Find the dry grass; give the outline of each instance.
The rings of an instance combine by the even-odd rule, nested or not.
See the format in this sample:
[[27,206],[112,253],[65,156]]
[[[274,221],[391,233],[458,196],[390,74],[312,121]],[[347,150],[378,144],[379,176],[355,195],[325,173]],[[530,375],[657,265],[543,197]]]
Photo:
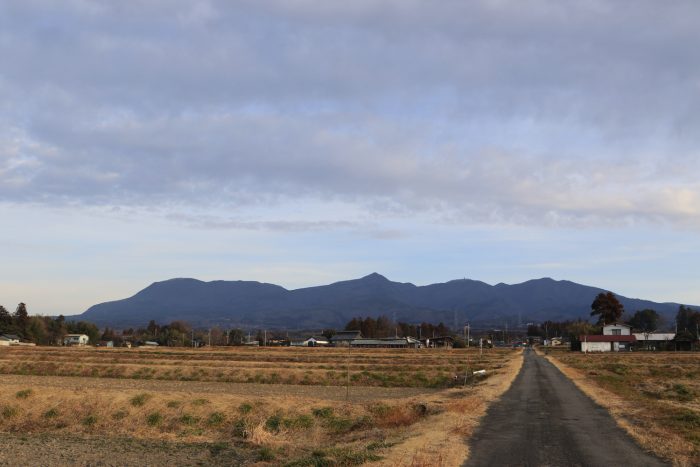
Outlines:
[[[473,350],[427,350],[255,349],[189,350],[37,349],[0,351],[0,372],[29,374],[0,380],[0,424],[2,431],[26,434],[58,434],[74,436],[106,436],[193,443],[236,443],[257,451],[261,465],[357,465],[382,459],[384,465],[428,465],[459,465],[466,455],[466,440],[490,401],[506,389],[521,364],[519,353],[508,350],[491,350],[480,359]],[[329,383],[346,381],[348,367],[353,394],[379,390],[363,384],[392,386],[395,396],[383,400],[367,399],[319,399],[316,393]],[[259,384],[251,384],[247,393],[240,384],[224,383],[214,372],[229,376],[253,368],[269,379],[276,373],[275,395],[261,392]],[[177,376],[195,372],[202,382],[211,377],[221,388],[215,392],[188,392],[188,384],[195,388],[206,383],[181,383]],[[487,369],[489,378],[461,388],[466,369]],[[437,380],[440,387],[460,386],[404,397],[399,389],[434,386]],[[121,373],[120,387],[102,383],[102,376],[114,376],[115,371],[104,372],[105,367],[124,368]],[[85,387],[64,385],[66,378],[38,375],[43,367],[48,375],[74,374],[94,376],[74,378]],[[289,384],[291,374],[310,374],[320,378],[309,380],[302,386]],[[132,373],[145,374],[144,368],[154,369],[146,390]],[[236,385],[236,394],[225,391],[225,384]]]
[[511,385],[520,370],[523,361],[521,352],[511,353],[511,358],[491,377],[470,387],[445,391],[441,394],[429,397],[426,402],[430,406],[439,407],[439,413],[420,421],[405,436],[404,440],[392,448],[380,464],[386,466],[446,466],[461,465],[469,454],[467,442],[491,403],[498,399]]
[[619,425],[634,437],[640,445],[659,456],[672,461],[676,466],[687,466],[700,465],[700,353],[645,353],[585,354],[571,352],[551,355],[547,358],[573,381],[579,388],[600,405],[609,410]]
[[[464,351],[435,349],[403,350],[378,349],[284,348],[223,348],[194,350],[173,348],[147,349],[114,349],[37,347],[32,349],[22,348],[7,348],[0,352],[0,374],[104,377],[151,380],[194,381],[337,386],[345,385],[348,375],[352,386],[445,388],[453,385],[453,375],[462,372],[464,367]],[[484,355],[483,364],[489,368],[500,363],[500,353],[491,350]]]

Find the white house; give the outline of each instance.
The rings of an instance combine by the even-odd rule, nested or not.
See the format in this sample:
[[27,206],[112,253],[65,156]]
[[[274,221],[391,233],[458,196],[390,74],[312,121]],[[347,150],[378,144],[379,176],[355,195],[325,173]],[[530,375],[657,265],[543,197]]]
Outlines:
[[19,337],[15,335],[3,334],[5,335],[0,335],[0,346],[2,346],[19,345],[20,341]]
[[608,324],[603,327],[603,335],[616,336],[627,336],[631,335],[631,326],[624,324],[615,323],[613,324]]
[[67,334],[64,338],[63,343],[67,346],[71,346],[75,345],[79,346],[83,346],[87,345],[89,341],[89,337],[84,334]]
[[581,351],[586,352],[599,352],[622,351],[630,350],[631,346],[636,340],[635,336],[631,335],[591,335],[587,336],[580,336],[581,347]]
[[322,336],[312,336],[305,340],[301,341],[293,341],[289,344],[292,346],[306,347],[329,346],[330,342],[326,337]]

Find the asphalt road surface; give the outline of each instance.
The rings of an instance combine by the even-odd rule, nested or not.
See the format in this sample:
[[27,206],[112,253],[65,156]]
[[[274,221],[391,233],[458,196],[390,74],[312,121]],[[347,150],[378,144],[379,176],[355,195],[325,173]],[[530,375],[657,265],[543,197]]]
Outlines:
[[484,420],[470,441],[471,454],[464,466],[659,466],[668,465],[641,449],[614,421],[607,411],[593,402],[553,365],[544,358],[536,355],[534,351],[526,349],[523,366],[513,385],[500,400],[489,409]]

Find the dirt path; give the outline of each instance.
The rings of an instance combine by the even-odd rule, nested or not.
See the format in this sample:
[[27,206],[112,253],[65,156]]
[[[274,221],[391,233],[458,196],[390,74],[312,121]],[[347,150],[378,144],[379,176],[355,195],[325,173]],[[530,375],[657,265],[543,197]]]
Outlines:
[[470,442],[471,455],[464,466],[596,466],[611,465],[662,466],[666,464],[639,448],[625,432],[617,426],[609,413],[586,396],[552,364],[532,351],[527,349],[522,370],[511,387],[496,404],[489,409],[483,422],[477,430]]
[[[346,399],[346,387],[333,386],[290,385],[278,384],[236,383],[213,382],[127,379],[109,378],[10,375],[9,375],[0,375],[0,392],[4,386],[35,388],[41,387],[83,390],[99,389],[120,390],[136,390],[160,392],[215,393],[248,396],[252,394],[262,397],[273,396],[286,396],[341,401]],[[358,402],[382,399],[403,398],[422,394],[438,392],[434,389],[416,388],[351,387],[349,391],[349,400]]]
[[250,464],[256,460],[255,453],[250,450],[234,447],[229,445],[176,443],[116,438],[86,438],[61,435],[23,435],[0,433],[0,466],[102,466],[106,467],[119,466],[157,466],[166,465],[189,466],[234,466]]

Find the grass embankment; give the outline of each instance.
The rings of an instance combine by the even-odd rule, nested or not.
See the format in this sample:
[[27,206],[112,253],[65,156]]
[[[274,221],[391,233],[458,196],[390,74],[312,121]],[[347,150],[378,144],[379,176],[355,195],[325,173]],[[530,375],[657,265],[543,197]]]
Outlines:
[[644,352],[591,354],[554,352],[548,358],[556,365],[587,394],[598,403],[609,410],[620,426],[627,430],[643,447],[661,457],[672,461],[674,465],[683,466],[700,465],[700,353],[648,353]]
[[[154,380],[149,391],[104,388],[101,377],[79,378],[86,383],[83,390],[51,385],[52,377],[44,377],[41,385],[28,386],[14,378],[12,384],[5,383],[0,394],[0,424],[2,431],[37,435],[104,436],[186,443],[206,443],[214,450],[224,452],[233,448],[244,450],[249,461],[273,465],[352,465],[380,461],[387,465],[458,465],[466,454],[465,439],[476,424],[490,398],[496,397],[522,359],[513,351],[492,351],[479,360],[473,351],[423,350],[419,352],[402,350],[371,352],[328,349],[250,349],[201,352],[160,350],[155,352],[58,349],[34,349],[24,355],[52,368],[51,375],[78,365],[88,369],[105,365],[150,367],[165,372],[174,368],[177,356],[185,368],[203,367],[211,371],[231,372],[239,365],[247,370],[284,375],[288,372],[322,372],[321,384],[347,380],[342,367],[348,367],[353,391],[361,391],[363,379],[351,377],[366,372],[393,372],[393,378],[384,379],[397,388],[410,374],[419,373],[432,376],[456,370],[463,376],[467,370],[487,368],[489,377],[483,381],[427,394],[357,402],[315,398],[315,386],[308,384],[304,393],[290,391],[293,395],[283,396],[284,385],[277,386],[283,395],[261,396],[252,383],[250,394],[208,393],[174,389],[168,380]],[[18,362],[18,352],[13,351],[0,356],[0,360],[13,369]],[[346,378],[328,377],[329,366]],[[431,454],[431,461],[425,463],[422,456]]]

